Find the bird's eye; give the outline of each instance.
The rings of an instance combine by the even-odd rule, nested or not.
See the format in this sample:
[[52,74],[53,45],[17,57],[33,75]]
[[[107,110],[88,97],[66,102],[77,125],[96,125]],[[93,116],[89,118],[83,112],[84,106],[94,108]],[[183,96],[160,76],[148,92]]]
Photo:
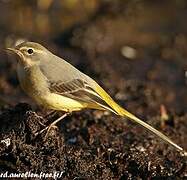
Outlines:
[[32,50],[31,48],[27,50],[28,54],[31,54],[29,55],[33,54],[34,50],[33,52],[33,48]]

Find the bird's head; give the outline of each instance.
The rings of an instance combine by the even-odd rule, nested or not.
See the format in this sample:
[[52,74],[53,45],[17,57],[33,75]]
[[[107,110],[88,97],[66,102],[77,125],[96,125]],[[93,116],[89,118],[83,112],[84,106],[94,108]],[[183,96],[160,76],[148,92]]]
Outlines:
[[46,48],[39,44],[34,42],[24,42],[12,48],[7,48],[7,50],[12,52],[18,55],[19,56],[19,60],[18,62],[24,66],[29,67],[35,65],[40,64],[41,60],[47,57],[49,53],[49,52]]

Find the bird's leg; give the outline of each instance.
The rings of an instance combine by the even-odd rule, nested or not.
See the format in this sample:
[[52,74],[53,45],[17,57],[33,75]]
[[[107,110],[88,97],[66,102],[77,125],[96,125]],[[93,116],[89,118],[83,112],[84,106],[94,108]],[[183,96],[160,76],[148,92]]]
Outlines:
[[[42,120],[47,119],[51,116],[54,117],[52,116],[56,115],[57,111],[53,110],[51,111],[46,115],[44,117],[39,115],[35,112],[31,111],[38,119],[42,119]],[[43,124],[40,120],[39,121],[38,120],[39,124],[45,127],[47,125]]]
[[68,112],[64,114],[64,115],[57,119],[47,127],[47,132],[44,139],[46,139],[48,135],[50,130],[52,127],[57,127],[55,126],[56,124],[57,123],[63,119],[68,115],[71,113]]
[[70,114],[70,112],[66,112],[66,113],[57,119],[52,123],[48,126],[43,129],[39,132],[35,134],[36,136],[42,133],[46,130],[47,130],[47,132],[44,139],[46,139],[46,137],[47,137],[49,132],[51,128],[55,126],[55,124],[62,120],[63,119],[68,115]]
[[45,114],[44,118],[47,118],[51,116],[54,117],[52,116],[56,115],[57,111],[55,110],[50,111],[46,116]]

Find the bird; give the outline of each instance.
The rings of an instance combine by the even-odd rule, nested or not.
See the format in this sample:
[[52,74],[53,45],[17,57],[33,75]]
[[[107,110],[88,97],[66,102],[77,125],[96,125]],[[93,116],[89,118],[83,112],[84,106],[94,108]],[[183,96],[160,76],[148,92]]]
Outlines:
[[[87,75],[80,71],[68,62],[52,53],[46,48],[40,44],[35,42],[26,41],[19,44],[13,47],[7,48],[7,50],[12,52],[18,56],[17,71],[18,78],[21,86],[25,93],[29,96],[39,105],[51,110],[59,111],[63,111],[64,115],[59,118],[52,123],[50,127],[60,121],[64,118],[69,114],[75,111],[80,111],[84,109],[93,109],[105,111],[109,111],[117,115],[135,122],[151,132],[175,148],[180,151],[184,151],[184,149],[175,143],[169,138],[165,135],[147,123],[131,113],[122,107],[111,98],[111,97],[97,82]],[[47,126],[44,130],[49,129]]]

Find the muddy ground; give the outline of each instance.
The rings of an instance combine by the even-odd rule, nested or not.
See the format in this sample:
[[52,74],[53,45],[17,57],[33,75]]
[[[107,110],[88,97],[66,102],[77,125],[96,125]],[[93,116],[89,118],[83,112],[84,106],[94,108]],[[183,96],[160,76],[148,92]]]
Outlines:
[[[178,3],[171,1],[152,3],[145,1],[125,1],[118,1],[114,2],[110,1],[94,1],[96,4],[87,17],[78,20],[62,30],[50,29],[43,34],[27,33],[28,29],[9,28],[3,20],[0,37],[2,41],[1,48],[5,47],[9,41],[17,37],[22,37],[45,44],[51,51],[64,58],[97,81],[118,103],[168,136],[176,143],[187,150],[187,92],[187,81],[185,77],[187,54],[187,27],[186,22],[187,6],[185,2]],[[0,172],[18,173],[30,171],[36,173],[44,172],[48,173],[56,171],[62,172],[62,179],[187,179],[187,157],[151,134],[137,124],[132,123],[124,118],[120,118],[110,113],[104,113],[99,111],[89,110],[74,113],[66,118],[50,131],[46,139],[45,132],[40,135],[34,136],[44,127],[52,122],[62,114],[58,113],[53,116],[45,116],[49,112],[38,106],[21,91],[16,75],[16,62],[15,57],[9,56],[1,50],[0,61],[0,103],[1,107],[0,116]],[[134,52],[129,57],[127,51],[129,47]],[[5,5],[4,8],[11,10],[12,6]]]

